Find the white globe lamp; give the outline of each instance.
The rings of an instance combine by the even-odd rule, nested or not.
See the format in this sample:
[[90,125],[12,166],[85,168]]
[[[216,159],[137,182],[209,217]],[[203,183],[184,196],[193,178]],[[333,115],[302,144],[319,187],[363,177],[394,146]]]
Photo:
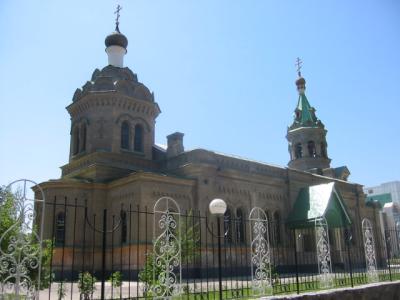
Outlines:
[[209,207],[210,213],[214,215],[224,215],[227,209],[227,205],[225,201],[221,199],[215,199],[210,202]]

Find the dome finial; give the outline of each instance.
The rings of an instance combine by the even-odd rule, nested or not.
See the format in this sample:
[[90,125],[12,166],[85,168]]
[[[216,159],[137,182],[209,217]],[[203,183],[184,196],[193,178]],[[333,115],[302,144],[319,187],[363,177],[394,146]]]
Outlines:
[[305,80],[302,76],[301,73],[301,69],[303,65],[303,61],[298,57],[297,57],[295,66],[297,67],[297,72],[299,77],[296,81],[297,91],[298,89],[299,94],[304,94],[305,89],[305,85],[306,81]]
[[106,52],[108,56],[108,61],[110,65],[117,67],[123,67],[123,58],[127,51],[128,41],[125,35],[122,34],[119,29],[119,22],[120,12],[122,8],[120,5],[118,5],[114,14],[116,14],[116,20],[115,18],[116,26],[115,31],[107,36],[105,40]]
[[297,72],[299,77],[301,77],[301,69],[303,64],[302,60],[298,57],[297,57],[295,66],[297,67]]
[[115,12],[113,13],[117,15],[115,20],[116,24],[116,29],[114,29],[118,32],[120,32],[119,28],[119,24],[120,12],[122,9],[122,8],[118,3],[118,5]]

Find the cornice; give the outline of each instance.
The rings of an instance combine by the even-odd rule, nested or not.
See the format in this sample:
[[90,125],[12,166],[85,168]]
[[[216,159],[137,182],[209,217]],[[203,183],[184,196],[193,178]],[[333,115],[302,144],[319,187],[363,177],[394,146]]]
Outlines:
[[[74,188],[90,190],[95,189],[107,189],[107,184],[101,183],[97,183],[85,182],[77,180],[71,179],[60,179],[56,180],[51,180],[43,182],[37,185],[39,186],[44,190],[49,189],[59,188],[63,188],[74,189]],[[36,186],[32,188],[36,192],[39,188]]]
[[234,170],[244,174],[242,176],[248,176],[248,174],[272,177],[286,178],[286,169],[279,166],[275,166],[258,162],[221,154],[201,149],[196,149],[182,154],[174,158],[168,160],[166,164],[165,169],[169,171],[178,171],[187,168],[197,171],[193,173],[202,173],[204,168],[209,168],[211,166],[218,171]]
[[[168,175],[163,175],[155,173],[145,172],[137,172],[132,174],[108,183],[97,183],[85,182],[68,178],[66,179],[51,180],[38,184],[42,189],[59,188],[74,188],[91,190],[94,189],[102,189],[104,190],[117,187],[124,186],[130,183],[147,181],[150,182],[154,182],[165,183],[190,187],[196,186],[196,180],[175,177]],[[33,189],[35,191],[39,190],[36,185]]]
[[148,169],[152,169],[157,168],[157,163],[153,161],[141,158],[138,157],[129,153],[123,153],[101,152],[93,152],[76,159],[61,167],[62,171],[62,175],[65,176],[81,169],[87,167],[96,163],[103,163],[108,165],[111,167],[119,165],[125,165],[127,170],[132,166],[141,167]]
[[136,172],[129,175],[119,179],[113,181],[108,184],[110,188],[113,188],[140,181],[154,182],[172,184],[176,185],[176,184],[185,186],[192,187],[196,185],[196,180],[192,179],[176,177],[169,175],[162,174],[149,172]]
[[89,94],[84,97],[78,101],[72,103],[68,106],[66,108],[70,115],[74,117],[93,107],[102,107],[106,106],[117,107],[130,111],[138,113],[144,114],[152,118],[156,118],[161,112],[159,107],[156,102],[151,102],[127,96],[122,95],[117,92],[113,91],[106,92],[100,92],[93,94]]

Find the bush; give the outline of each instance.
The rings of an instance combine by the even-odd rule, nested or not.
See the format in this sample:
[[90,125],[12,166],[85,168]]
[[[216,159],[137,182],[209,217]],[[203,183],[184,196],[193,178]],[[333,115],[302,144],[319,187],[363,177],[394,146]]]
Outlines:
[[112,287],[116,288],[121,286],[122,284],[122,273],[118,271],[117,271],[113,273],[112,273],[109,279],[108,280],[111,284]]
[[78,288],[80,292],[81,297],[82,297],[82,295],[84,300],[89,300],[91,295],[96,290],[95,283],[97,280],[93,275],[88,272],[84,272],[86,273],[79,273],[78,286]]
[[280,283],[279,282],[279,274],[275,266],[271,264],[270,266],[271,270],[271,277],[272,285]]
[[[146,254],[146,260],[145,264],[144,269],[140,271],[139,276],[139,281],[144,283],[145,284],[144,288],[144,292],[145,296],[151,296],[151,290],[158,282],[158,277],[162,272],[162,267],[157,265],[154,263],[155,259],[155,255],[151,252]],[[153,275],[153,270],[155,273],[155,278]]]
[[[54,279],[54,273],[50,273],[50,267],[52,254],[53,250],[51,240],[43,240],[42,245],[42,253],[41,268],[40,289],[44,289],[49,287],[50,286],[50,282]],[[29,274],[32,280],[33,281],[37,282],[38,276],[38,270],[37,268],[35,269],[29,269]],[[39,243],[35,243],[32,247],[39,247]]]
[[61,300],[65,298],[66,294],[66,286],[65,288],[66,283],[63,281],[59,283],[58,282],[57,294],[58,300]]

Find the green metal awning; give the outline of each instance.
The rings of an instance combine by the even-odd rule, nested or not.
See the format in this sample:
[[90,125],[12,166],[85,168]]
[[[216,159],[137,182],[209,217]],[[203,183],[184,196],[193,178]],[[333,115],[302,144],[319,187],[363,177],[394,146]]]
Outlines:
[[300,228],[315,226],[315,220],[325,217],[330,228],[339,227],[345,227],[352,224],[352,222],[348,214],[341,195],[336,191],[334,182],[326,184],[322,184],[311,186],[301,189],[291,212],[287,220],[287,223],[290,228]]

